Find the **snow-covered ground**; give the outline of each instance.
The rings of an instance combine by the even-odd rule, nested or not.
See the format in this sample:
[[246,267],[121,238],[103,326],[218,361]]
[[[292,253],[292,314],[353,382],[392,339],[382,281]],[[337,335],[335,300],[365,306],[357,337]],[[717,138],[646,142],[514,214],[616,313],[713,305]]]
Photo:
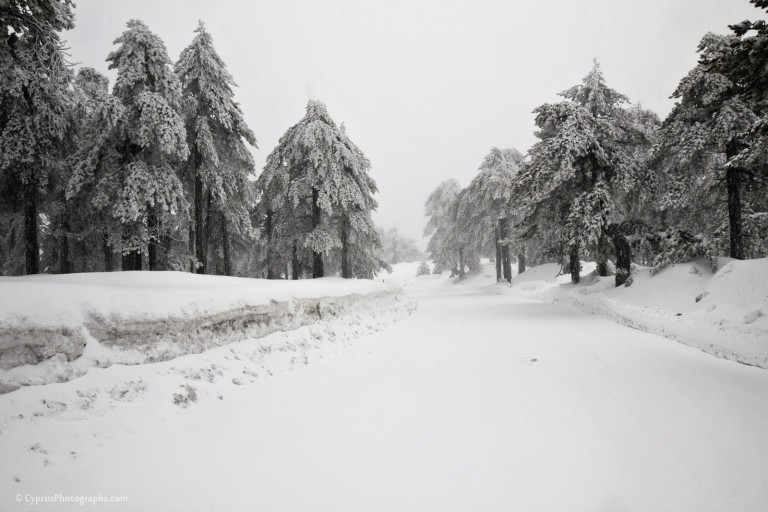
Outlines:
[[[600,315],[637,329],[658,334],[698,348],[719,357],[768,368],[768,259],[740,261],[722,258],[717,272],[713,272],[705,260],[668,266],[653,276],[648,268],[634,267],[632,286],[614,288],[614,276],[600,278],[594,273],[595,263],[583,263],[582,282],[577,286],[570,285],[570,276],[558,275],[561,268],[556,264],[547,264],[532,268],[513,279],[511,288],[501,287],[506,292],[516,296],[566,304],[583,311]],[[496,280],[489,277],[493,269],[484,267],[483,280],[476,283],[491,285]]]
[[[411,317],[405,309],[361,314],[357,325],[349,314],[316,326],[232,344],[159,363],[91,369],[82,377],[65,383],[28,387],[0,396],[0,460],[13,462],[0,464],[0,510],[27,510],[25,500],[48,495],[126,497],[127,503],[100,503],[96,510],[593,510],[756,511],[768,508],[768,371],[711,356],[694,348],[562,305],[510,294],[487,269],[458,283],[441,276],[415,277],[417,264],[402,264],[383,280],[402,285],[419,303]],[[41,510],[81,509],[78,504],[39,504]]]

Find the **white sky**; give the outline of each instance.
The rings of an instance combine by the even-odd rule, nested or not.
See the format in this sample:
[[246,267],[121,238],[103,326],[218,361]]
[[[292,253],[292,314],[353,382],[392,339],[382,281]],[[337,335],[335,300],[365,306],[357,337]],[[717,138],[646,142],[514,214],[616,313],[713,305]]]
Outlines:
[[673,103],[668,98],[681,78],[696,64],[696,46],[706,31],[728,33],[727,24],[766,17],[745,0],[334,0],[77,0],[76,29],[65,34],[74,61],[107,73],[105,59],[128,19],[139,18],[164,39],[173,60],[191,40],[199,18],[205,22],[217,49],[240,87],[235,92],[248,122],[259,140],[260,149],[254,152],[259,173],[267,156],[287,128],[302,118],[308,98],[324,101],[336,123],[345,122],[348,134],[372,161],[372,173],[379,186],[377,223],[385,227],[397,225],[405,236],[420,239],[424,223],[423,204],[428,194],[442,181],[453,176],[466,186],[492,146],[515,147],[524,152],[535,142],[532,110],[544,102],[557,101],[556,93],[578,83],[590,70],[593,58],[599,59],[607,84],[665,117]]

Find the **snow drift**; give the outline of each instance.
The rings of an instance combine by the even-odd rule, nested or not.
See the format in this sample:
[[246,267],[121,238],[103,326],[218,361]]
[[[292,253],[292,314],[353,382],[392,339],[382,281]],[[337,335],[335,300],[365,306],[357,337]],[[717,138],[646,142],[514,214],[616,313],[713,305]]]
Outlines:
[[363,308],[369,310],[408,307],[408,301],[399,288],[378,282],[332,278],[296,281],[272,281],[170,272],[124,272],[60,275],[46,275],[0,278],[0,393],[25,385],[69,380],[83,374],[91,366],[105,367],[115,363],[136,364],[166,360],[248,338],[260,338],[279,330],[290,330]]
[[609,317],[625,325],[673,339],[719,357],[768,369],[768,258],[740,261],[721,257],[717,272],[713,272],[705,260],[668,266],[653,276],[648,268],[633,265],[633,284],[628,287],[614,287],[614,277],[597,277],[594,263],[582,263],[582,282],[576,286],[571,286],[569,276],[559,275],[559,264],[546,264],[532,268],[513,279],[510,292],[519,296],[567,304],[580,310]]

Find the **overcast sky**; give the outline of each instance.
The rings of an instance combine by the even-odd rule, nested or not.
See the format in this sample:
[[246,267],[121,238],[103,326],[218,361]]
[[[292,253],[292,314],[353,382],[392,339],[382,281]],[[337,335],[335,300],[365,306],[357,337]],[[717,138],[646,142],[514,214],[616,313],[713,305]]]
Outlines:
[[429,193],[443,180],[454,177],[464,186],[472,179],[485,154],[493,147],[515,147],[524,152],[535,142],[532,109],[545,102],[557,101],[556,93],[580,82],[597,58],[609,85],[664,117],[673,106],[669,97],[680,79],[696,64],[696,46],[706,31],[728,33],[727,24],[766,17],[746,0],[374,0],[77,0],[76,29],[64,34],[75,62],[98,69],[114,80],[114,72],[107,73],[105,59],[129,18],[139,18],[164,40],[173,60],[191,40],[199,18],[205,22],[215,45],[240,87],[235,91],[247,121],[260,142],[255,153],[258,173],[282,133],[301,118],[308,98],[324,101],[336,123],[345,122],[348,134],[372,161],[372,173],[379,186],[377,223],[385,227],[398,226],[403,234],[420,240],[424,223],[423,203]]

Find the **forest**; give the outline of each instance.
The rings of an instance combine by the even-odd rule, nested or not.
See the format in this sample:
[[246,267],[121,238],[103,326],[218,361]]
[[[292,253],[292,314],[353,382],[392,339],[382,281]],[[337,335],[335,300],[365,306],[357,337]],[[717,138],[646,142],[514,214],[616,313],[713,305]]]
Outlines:
[[[309,101],[304,118],[286,130],[261,171],[255,168],[252,152],[258,143],[234,97],[235,84],[202,21],[175,63],[160,37],[139,20],[130,20],[106,60],[117,75],[113,83],[89,66],[75,70],[61,34],[75,25],[75,4],[70,0],[16,0],[0,5],[0,15],[9,32],[0,45],[0,58],[6,71],[0,81],[0,275],[128,270],[169,270],[278,279],[326,276],[369,278],[398,260],[422,258],[414,242],[373,225],[377,189],[368,159],[319,101]],[[578,283],[581,260],[596,261],[599,276],[615,275],[616,286],[630,284],[633,263],[660,269],[667,264],[702,257],[758,258],[767,256],[768,206],[766,195],[768,136],[768,28],[763,21],[745,21],[729,26],[725,35],[704,34],[698,48],[699,61],[670,93],[677,103],[665,120],[608,86],[597,61],[582,82],[560,93],[562,101],[534,108],[537,142],[526,151],[492,148],[468,187],[447,179],[426,200],[428,251],[437,272],[448,270],[460,277],[486,257],[496,261],[497,280],[511,280],[513,263],[519,272],[539,263],[556,262]],[[750,0],[757,8],[768,9],[767,0]]]

